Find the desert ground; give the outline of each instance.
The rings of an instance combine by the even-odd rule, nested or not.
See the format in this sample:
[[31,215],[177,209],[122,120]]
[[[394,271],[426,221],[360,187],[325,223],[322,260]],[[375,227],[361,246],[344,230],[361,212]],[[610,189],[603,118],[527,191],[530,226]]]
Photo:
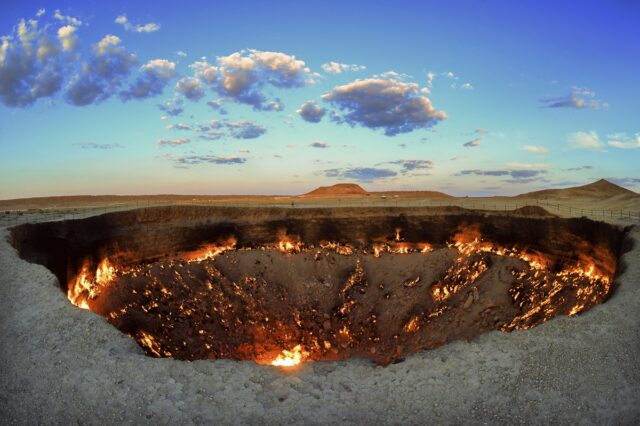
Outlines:
[[[640,417],[640,318],[637,314],[640,299],[640,196],[603,180],[583,187],[544,191],[513,197],[458,198],[435,192],[401,192],[369,193],[354,186],[321,189],[302,196],[214,196],[64,197],[0,201],[0,417],[8,424],[58,423],[109,424],[211,424],[314,424],[535,423],[637,424]],[[218,360],[189,362],[147,357],[135,342],[94,313],[71,306],[54,275],[45,267],[22,260],[8,241],[10,227],[25,223],[82,218],[115,211],[164,205],[205,205],[302,208],[315,207],[376,207],[393,214],[394,207],[420,207],[459,206],[471,209],[507,211],[527,205],[538,206],[559,217],[588,217],[628,228],[626,251],[620,259],[615,291],[609,300],[575,317],[560,316],[531,329],[506,333],[494,330],[468,341],[458,341],[417,353],[384,367],[363,359],[304,363],[296,370],[284,370],[247,361]]]

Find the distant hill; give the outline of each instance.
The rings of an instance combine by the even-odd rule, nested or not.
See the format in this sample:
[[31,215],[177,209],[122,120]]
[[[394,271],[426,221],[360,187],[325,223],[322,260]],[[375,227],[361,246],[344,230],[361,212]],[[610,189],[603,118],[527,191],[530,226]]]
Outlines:
[[310,192],[303,195],[304,196],[334,196],[357,195],[366,195],[368,192],[358,185],[353,183],[341,183],[330,186],[326,186],[320,187]]
[[608,181],[604,179],[599,180],[586,185],[560,189],[551,189],[532,192],[519,195],[518,197],[529,198],[593,198],[630,197],[639,196],[639,194]]

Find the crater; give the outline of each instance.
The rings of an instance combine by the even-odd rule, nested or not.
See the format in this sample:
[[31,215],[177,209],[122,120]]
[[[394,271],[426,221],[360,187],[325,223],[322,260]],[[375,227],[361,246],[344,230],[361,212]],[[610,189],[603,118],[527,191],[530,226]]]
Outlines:
[[611,294],[625,230],[605,223],[582,219],[560,219],[534,206],[500,214],[454,208],[383,208],[301,209],[180,206],[151,208],[105,214],[84,219],[20,225],[11,230],[11,241],[23,259],[44,265],[54,273],[70,302],[104,317],[109,323],[131,337],[151,356],[190,360],[224,358],[291,367],[302,362],[362,357],[386,366],[418,351],[437,347],[456,340],[469,340],[492,329],[507,332],[534,327],[558,315],[576,315],[606,300]]

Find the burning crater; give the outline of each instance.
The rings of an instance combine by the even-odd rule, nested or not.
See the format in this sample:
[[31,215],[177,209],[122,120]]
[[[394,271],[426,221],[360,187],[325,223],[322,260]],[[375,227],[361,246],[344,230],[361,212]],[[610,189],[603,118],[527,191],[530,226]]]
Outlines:
[[44,264],[56,274],[70,302],[96,313],[137,341],[148,355],[186,360],[227,358],[288,367],[306,361],[366,357],[383,366],[411,353],[459,339],[470,339],[488,330],[508,331],[531,328],[557,315],[575,315],[603,301],[610,295],[624,231],[607,224],[583,219],[559,219],[533,207],[505,214],[488,214],[456,208],[424,209],[275,209],[262,208],[164,207],[107,214],[86,219],[23,225],[12,229],[13,244],[24,259]]

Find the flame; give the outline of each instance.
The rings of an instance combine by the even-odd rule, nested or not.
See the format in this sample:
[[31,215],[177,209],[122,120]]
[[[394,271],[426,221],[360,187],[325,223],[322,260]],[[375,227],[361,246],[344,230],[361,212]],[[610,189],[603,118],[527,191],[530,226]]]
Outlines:
[[283,349],[281,354],[278,355],[276,359],[271,362],[271,365],[281,367],[293,367],[298,365],[304,361],[309,355],[309,352],[305,351],[299,343],[289,351]]
[[88,259],[84,262],[80,272],[74,281],[68,285],[67,296],[68,300],[74,305],[82,309],[89,310],[88,300],[93,299],[99,294],[100,289],[110,284],[116,278],[117,268],[109,262],[108,258],[104,258],[98,266],[95,273],[91,275],[90,268],[90,263]]
[[342,255],[352,255],[354,252],[354,248],[347,244],[342,244],[337,242],[325,241],[321,241],[319,244],[320,247],[325,250],[330,250]]
[[301,242],[288,239],[283,239],[277,243],[277,249],[283,253],[298,253],[302,251],[303,244]]
[[395,231],[395,241],[401,241],[401,228],[396,228]]
[[197,262],[202,261],[208,259],[212,259],[226,251],[235,249],[237,241],[235,237],[231,237],[219,243],[208,244],[197,250],[183,254],[181,257],[190,262]]

